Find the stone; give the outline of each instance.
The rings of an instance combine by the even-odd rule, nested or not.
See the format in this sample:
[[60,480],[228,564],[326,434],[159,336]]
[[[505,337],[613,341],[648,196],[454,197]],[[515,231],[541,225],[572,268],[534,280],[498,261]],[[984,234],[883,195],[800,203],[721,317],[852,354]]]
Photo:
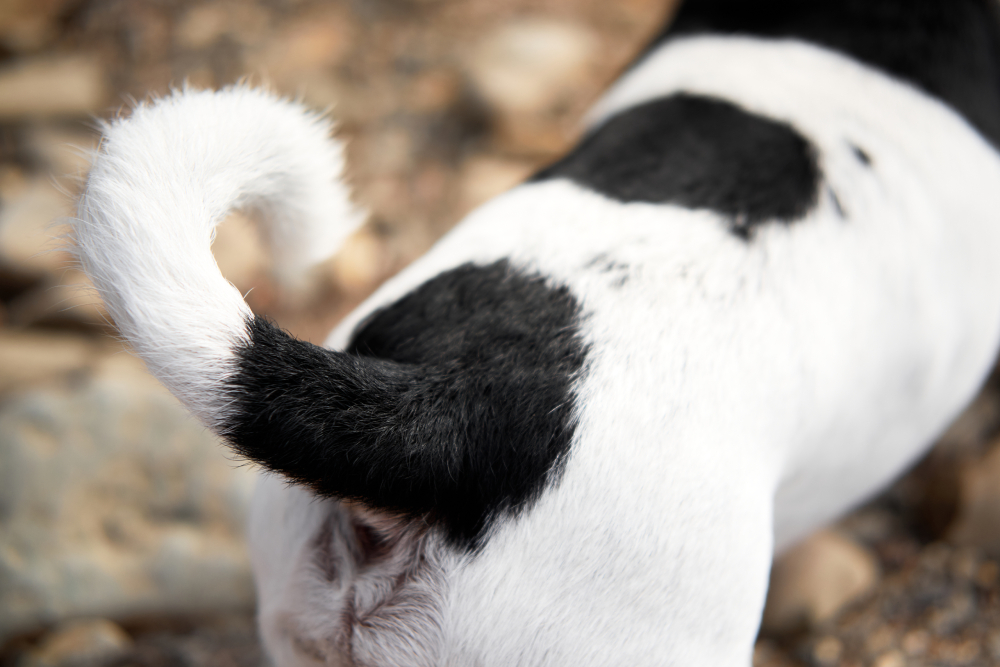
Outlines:
[[565,151],[576,137],[578,115],[582,114],[595,91],[589,88],[600,57],[600,42],[588,28],[572,23],[538,19],[508,22],[485,36],[468,59],[467,72],[473,88],[495,114],[496,141],[507,151],[523,154],[542,155],[551,158]]
[[0,5],[0,44],[14,52],[27,52],[34,51],[49,44],[58,32],[57,20],[71,0],[4,0]]
[[904,635],[901,641],[901,647],[905,654],[912,657],[918,657],[926,654],[931,642],[930,634],[926,630],[920,629],[910,631]]
[[868,550],[832,529],[819,532],[779,557],[772,568],[771,581],[762,626],[764,632],[780,635],[818,626],[833,619],[850,604],[859,601],[873,592],[881,576],[876,559]]
[[1000,661],[1000,628],[991,632],[988,638],[986,647],[991,657],[996,661]]
[[245,45],[259,44],[268,32],[270,18],[267,11],[254,3],[238,2],[214,2],[194,6],[185,11],[177,23],[174,37],[176,45],[187,50],[200,50],[209,47],[223,37],[229,37]]
[[366,295],[372,291],[386,278],[389,267],[385,245],[378,237],[371,228],[366,226],[360,229],[347,238],[344,244],[339,250],[330,268],[335,283],[350,295]]
[[7,393],[16,389],[23,389],[43,384],[64,381],[86,372],[90,364],[98,354],[98,345],[90,338],[71,334],[44,332],[27,332],[0,328],[0,393]]
[[952,594],[943,605],[937,607],[929,613],[927,620],[928,629],[940,636],[947,636],[955,634],[959,630],[963,628],[975,618],[977,607],[975,597],[968,591],[959,591]]
[[455,72],[443,69],[432,69],[422,73],[413,80],[405,91],[404,103],[409,110],[416,113],[440,113],[457,102],[461,92],[461,80]]
[[258,48],[247,56],[247,70],[262,77],[281,92],[301,99],[308,105],[321,109],[340,103],[342,96],[330,71],[350,50],[353,38],[353,26],[341,8],[333,4],[310,8],[287,20]]
[[464,210],[469,210],[485,202],[519,184],[529,177],[539,166],[533,162],[492,156],[477,156],[467,161],[463,168],[461,188],[462,206]]
[[843,643],[837,638],[832,636],[828,636],[822,638],[816,642],[812,652],[814,661],[820,665],[836,665],[839,661],[844,650]]
[[62,624],[43,638],[37,647],[29,652],[20,662],[20,667],[70,667],[81,665],[105,663],[125,653],[132,646],[132,641],[128,634],[118,625],[106,619],[93,618],[73,620]]
[[25,141],[27,149],[43,163],[50,173],[49,179],[54,178],[66,187],[73,187],[81,184],[90,166],[92,155],[96,150],[99,138],[97,134],[81,125],[65,125],[46,123],[27,128],[25,132]]
[[57,273],[70,264],[71,260],[59,237],[65,233],[65,228],[57,224],[73,214],[73,202],[70,196],[52,183],[49,177],[40,177],[11,189],[12,195],[0,190],[0,261],[10,264],[23,270],[44,273]]
[[864,648],[867,653],[875,655],[881,654],[895,647],[898,639],[896,629],[889,625],[882,625],[875,630],[867,634],[864,641]]
[[269,280],[271,259],[257,226],[253,219],[247,214],[236,212],[229,215],[216,229],[212,249],[213,254],[222,273],[241,293],[245,293],[261,283]]
[[514,21],[503,25],[485,37],[473,53],[470,62],[469,73],[477,90],[493,108],[507,114],[540,113],[551,112],[565,102],[591,71],[598,54],[598,40],[588,29],[574,24],[547,20],[536,19]]
[[228,452],[163,389],[128,381],[124,374],[102,373],[89,380],[81,380],[73,390],[43,387],[9,396],[0,406],[0,645],[12,636],[31,632],[68,619],[91,616],[116,620],[139,616],[170,616],[250,610],[254,599],[243,530],[254,471],[235,465]]
[[100,113],[108,100],[103,68],[98,60],[79,55],[28,58],[0,68],[0,121],[11,121],[49,117],[89,117]]
[[1000,566],[996,561],[989,560],[980,564],[975,577],[976,584],[985,589],[995,588],[1000,580]]
[[899,650],[894,650],[885,653],[878,657],[873,664],[873,667],[906,667],[906,658]]
[[979,548],[994,557],[1000,556],[1000,443],[995,443],[983,459],[966,464],[960,474],[960,497],[958,514],[948,534],[949,541],[961,545]]
[[793,662],[779,646],[772,641],[765,638],[757,641],[754,648],[752,663],[753,667],[797,667],[799,663]]
[[107,332],[112,332],[111,321],[100,298],[88,277],[79,269],[67,269],[10,302],[8,308],[8,320],[15,326],[24,327],[37,325],[51,327],[83,329]]

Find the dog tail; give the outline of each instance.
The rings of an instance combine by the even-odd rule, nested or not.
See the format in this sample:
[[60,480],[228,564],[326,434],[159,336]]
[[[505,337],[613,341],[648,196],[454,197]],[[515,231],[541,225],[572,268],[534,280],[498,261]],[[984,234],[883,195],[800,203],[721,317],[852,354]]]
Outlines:
[[253,207],[264,214],[279,276],[291,277],[296,271],[329,256],[365,217],[351,205],[347,190],[340,180],[344,161],[340,145],[330,138],[330,124],[320,116],[259,90],[239,85],[219,92],[178,91],[158,101],[138,105],[130,116],[105,124],[103,140],[79,204],[74,230],[78,259],[93,281],[119,329],[153,373],[205,424],[219,431],[230,402],[224,383],[234,371],[236,351],[249,343],[253,315],[238,291],[221,274],[210,251],[215,226],[234,208]]

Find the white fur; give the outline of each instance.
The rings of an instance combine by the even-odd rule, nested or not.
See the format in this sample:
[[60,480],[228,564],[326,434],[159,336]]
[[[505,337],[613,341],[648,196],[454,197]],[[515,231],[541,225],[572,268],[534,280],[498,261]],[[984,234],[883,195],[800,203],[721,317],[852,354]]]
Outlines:
[[[333,333],[328,344],[342,348],[361,319],[447,268],[503,258],[569,287],[584,308],[583,334],[592,352],[577,388],[580,421],[562,480],[523,516],[500,523],[474,558],[453,552],[433,537],[409,545],[380,572],[352,572],[344,538],[348,578],[331,585],[316,571],[317,533],[357,510],[267,478],[255,503],[251,533],[264,639],[280,665],[351,664],[345,650],[362,664],[461,667],[657,665],[749,666],[772,554],[867,497],[915,458],[973,395],[991,364],[1000,335],[1000,158],[964,120],[940,102],[844,57],[797,42],[703,37],[671,42],[629,73],[594,110],[593,122],[640,101],[679,90],[720,96],[758,113],[790,123],[818,148],[825,181],[817,207],[802,221],[763,225],[749,242],[735,238],[720,215],[668,205],[621,204],[562,180],[524,185],[478,209],[422,258],[379,290]],[[409,566],[418,605],[386,625],[358,627],[351,644],[338,643],[350,599],[377,609],[387,575]],[[132,279],[122,274],[158,260],[163,248],[101,238],[83,250],[107,292]],[[142,285],[113,307],[143,355],[170,341],[143,311],[177,313],[182,295],[144,306],[138,302],[161,294]],[[221,287],[178,278],[174,284],[200,304],[196,341],[212,330],[236,337],[244,312],[237,298],[208,302]],[[587,266],[599,254],[630,267],[627,283]],[[108,193],[99,220],[121,236],[116,209],[122,192]],[[182,190],[174,201],[155,200],[169,219],[192,205]],[[88,256],[108,250],[135,255],[123,268]],[[169,366],[172,354],[190,362],[191,351],[170,347],[152,367]],[[872,169],[859,163],[848,142],[860,144],[872,159]],[[185,377],[200,397],[212,383]],[[171,240],[171,261],[190,263]],[[835,191],[848,217],[838,217],[830,192]],[[194,406],[216,409],[203,397]]]
[[320,116],[258,90],[240,86],[217,92],[182,90],[154,103],[139,104],[127,119],[117,119],[104,127],[104,137],[79,205],[74,232],[78,255],[119,328],[149,368],[194,414],[210,427],[218,424],[227,400],[218,383],[228,374],[235,343],[245,338],[245,320],[252,315],[238,291],[221,276],[209,248],[215,227],[235,207],[259,208],[268,218],[276,269],[287,278],[331,254],[363,218],[352,207],[342,181],[343,158],[340,146],[330,139],[331,126]]

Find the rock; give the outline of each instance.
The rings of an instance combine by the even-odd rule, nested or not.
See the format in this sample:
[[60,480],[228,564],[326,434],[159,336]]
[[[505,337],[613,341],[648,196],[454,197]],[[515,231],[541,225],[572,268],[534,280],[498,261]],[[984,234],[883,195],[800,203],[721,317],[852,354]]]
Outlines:
[[81,124],[68,126],[55,124],[44,124],[30,127],[26,131],[26,146],[47,168],[53,177],[69,186],[74,186],[82,181],[91,164],[91,158],[97,147],[98,135]]
[[956,544],[980,548],[995,557],[1000,556],[1000,443],[993,445],[992,450],[983,459],[966,464],[960,474],[960,497],[958,515],[948,535],[949,540]]
[[976,615],[977,607],[974,595],[965,591],[959,591],[951,595],[943,605],[937,607],[929,613],[927,621],[929,629],[940,636],[948,636],[956,634],[957,630],[964,628]]
[[919,657],[926,654],[931,642],[930,634],[926,630],[920,629],[910,631],[901,639],[901,647],[905,654],[912,657]]
[[372,134],[365,143],[364,167],[374,174],[388,174],[405,173],[412,169],[414,163],[414,148],[413,137],[404,127],[390,125]]
[[404,100],[406,107],[412,112],[425,114],[442,112],[457,102],[461,92],[461,80],[454,71],[440,69],[432,69],[417,75],[407,88]]
[[833,530],[823,530],[779,557],[773,566],[770,587],[762,625],[764,632],[780,635],[819,625],[832,619],[849,604],[861,600],[875,589],[880,577],[879,569],[876,558],[864,548]]
[[899,650],[894,650],[885,653],[878,657],[872,667],[906,667],[907,662],[905,657]]
[[51,278],[35,288],[19,296],[10,302],[8,308],[8,319],[11,324],[21,327],[38,325],[50,327],[69,328],[108,332],[113,330],[110,319],[98,294],[87,276],[81,270],[67,269],[58,275],[58,280]]
[[215,238],[212,245],[212,251],[218,265],[224,276],[243,293],[268,280],[271,263],[271,258],[265,247],[257,226],[250,216],[236,212],[229,215],[216,229]]
[[188,415],[167,392],[107,375],[82,383],[75,390],[39,389],[12,396],[0,405],[0,644],[10,637],[71,618],[94,616],[116,619],[137,616],[197,614],[250,609],[254,594],[242,530],[254,473],[236,466],[214,437]]
[[992,560],[981,563],[977,570],[975,580],[977,585],[985,589],[989,589],[995,587],[1000,581],[1000,565]]
[[814,661],[820,665],[837,665],[844,651],[843,642],[837,638],[832,636],[828,636],[818,640],[813,648],[812,654]]
[[766,639],[759,639],[755,645],[753,654],[752,663],[753,667],[798,667],[799,662],[793,662],[779,646],[772,641],[765,638]]
[[57,22],[60,15],[71,0],[4,0],[0,5],[0,44],[13,52],[24,52],[36,50],[48,44],[55,36],[58,30]]
[[184,13],[178,22],[175,33],[175,43],[183,49],[198,50],[207,48],[224,36],[229,37],[245,45],[259,44],[267,34],[269,19],[267,11],[253,3],[237,2],[216,2],[193,6]]
[[891,649],[895,648],[898,642],[898,632],[893,626],[886,624],[880,626],[868,633],[863,642],[865,653],[869,655],[880,655]]
[[508,190],[522,182],[532,174],[538,167],[534,162],[489,156],[478,156],[469,160],[464,167],[462,177],[462,193],[463,209],[469,210]]
[[0,329],[0,394],[16,389],[22,389],[44,383],[68,379],[85,373],[98,353],[98,347],[93,340],[80,336],[42,332],[25,332]]
[[1000,628],[992,632],[989,637],[987,643],[987,649],[993,660],[1000,661]]
[[561,124],[582,111],[588,96],[587,91],[599,54],[599,42],[594,34],[582,26],[546,20],[521,20],[505,24],[484,38],[469,60],[468,73],[474,88],[497,116],[496,126],[500,142],[509,150],[522,153],[555,155],[564,151],[572,138]]
[[341,8],[331,4],[309,9],[286,21],[266,42],[263,47],[248,55],[247,70],[262,76],[280,91],[301,99],[308,105],[321,109],[340,102],[342,96],[330,71],[349,51],[353,37],[352,25]]
[[57,188],[48,177],[39,177],[20,186],[9,196],[0,190],[0,261],[27,271],[42,273],[56,273],[68,266],[71,260],[68,253],[63,250],[59,237],[66,229],[57,226],[59,221],[73,215],[73,203],[69,195]]
[[53,57],[40,57],[21,60],[0,69],[0,121],[8,121],[44,117],[87,117],[100,113],[108,100],[104,78],[104,71],[100,63],[95,59],[77,55]]
[[505,24],[486,36],[472,54],[469,73],[477,90],[492,107],[506,114],[533,114],[551,112],[567,101],[591,71],[597,56],[598,40],[588,29],[573,24],[543,20],[522,20]]
[[385,279],[389,268],[384,244],[368,226],[360,229],[349,237],[339,251],[331,266],[334,282],[350,295],[367,295]]
[[62,624],[43,638],[38,647],[31,651],[20,663],[20,667],[72,667],[76,665],[105,663],[126,652],[132,644],[130,637],[120,626],[108,620],[96,618],[70,621]]

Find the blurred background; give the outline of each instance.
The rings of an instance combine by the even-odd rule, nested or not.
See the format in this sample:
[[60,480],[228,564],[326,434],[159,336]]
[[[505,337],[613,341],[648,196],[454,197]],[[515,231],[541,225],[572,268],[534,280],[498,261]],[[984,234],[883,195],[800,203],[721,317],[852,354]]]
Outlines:
[[[130,105],[184,84],[210,89],[248,79],[332,112],[348,145],[349,174],[358,201],[373,212],[369,223],[293,292],[272,281],[268,254],[251,220],[236,213],[221,226],[213,250],[224,273],[247,297],[251,306],[301,337],[320,343],[333,325],[385,279],[422,253],[475,205],[509,188],[566,150],[580,136],[580,116],[670,16],[674,0],[255,0],[190,2],[182,0],[0,0],[0,667],[91,665],[263,666],[252,621],[254,596],[242,531],[255,471],[233,459],[144,370],[122,343],[59,240],[98,140],[97,121],[127,111]],[[831,666],[1000,665],[1000,446],[1000,383],[992,382],[925,461],[888,492],[779,561],[754,664]]]

